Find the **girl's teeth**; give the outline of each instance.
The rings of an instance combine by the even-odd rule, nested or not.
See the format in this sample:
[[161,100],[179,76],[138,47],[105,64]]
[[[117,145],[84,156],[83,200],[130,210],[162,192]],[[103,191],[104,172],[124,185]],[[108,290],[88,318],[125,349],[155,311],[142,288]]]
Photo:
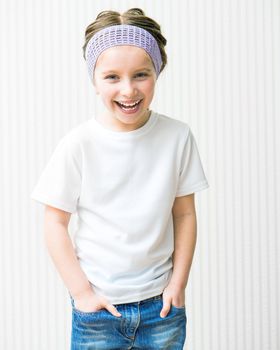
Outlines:
[[118,103],[122,108],[127,109],[133,109],[138,105],[141,100],[136,101],[135,103],[131,104],[126,104],[119,102]]

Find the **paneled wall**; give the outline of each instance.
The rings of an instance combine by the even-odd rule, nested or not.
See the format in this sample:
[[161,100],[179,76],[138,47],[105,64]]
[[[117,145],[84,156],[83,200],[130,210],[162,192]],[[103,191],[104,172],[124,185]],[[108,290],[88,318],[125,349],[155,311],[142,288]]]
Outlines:
[[1,155],[0,244],[0,350],[65,350],[69,348],[71,309],[68,295],[47,254],[43,240],[43,207],[29,198],[30,194],[41,172],[61,137],[74,127],[100,111],[101,105],[93,91],[82,55],[84,29],[102,9],[124,10],[137,6],[161,23],[163,32],[168,41],[167,49],[169,60],[166,70],[159,79],[153,109],[186,122],[190,125],[196,138],[210,188],[196,195],[198,223],[198,241],[186,295],[187,314],[188,320],[186,350],[280,350],[279,267],[279,194],[280,42],[280,0],[201,0],[149,1],[101,0],[97,1],[51,0],[0,0],[0,149]]

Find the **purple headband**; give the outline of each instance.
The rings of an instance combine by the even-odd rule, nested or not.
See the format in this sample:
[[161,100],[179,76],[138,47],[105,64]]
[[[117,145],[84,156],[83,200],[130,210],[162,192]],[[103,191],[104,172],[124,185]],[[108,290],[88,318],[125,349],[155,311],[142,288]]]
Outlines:
[[88,67],[88,71],[91,79],[93,79],[93,74],[95,67],[96,62],[100,54],[105,50],[112,47],[116,46],[127,45],[136,46],[144,49],[148,53],[152,60],[156,71],[157,76],[159,75],[162,63],[162,59],[159,47],[157,42],[153,36],[146,30],[142,28],[136,26],[128,25],[114,25],[105,28],[97,32],[89,41],[87,45],[85,54],[86,60]]

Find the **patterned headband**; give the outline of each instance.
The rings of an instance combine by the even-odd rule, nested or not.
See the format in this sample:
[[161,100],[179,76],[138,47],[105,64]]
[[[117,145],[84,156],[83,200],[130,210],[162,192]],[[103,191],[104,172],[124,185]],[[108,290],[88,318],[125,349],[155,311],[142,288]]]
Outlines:
[[127,45],[136,46],[144,49],[148,53],[152,60],[156,71],[157,76],[159,75],[162,63],[162,59],[159,47],[157,42],[155,38],[146,30],[142,28],[136,26],[128,25],[114,25],[105,28],[97,32],[89,41],[86,48],[85,55],[89,74],[91,79],[93,79],[93,74],[97,60],[100,54],[105,50],[112,47],[116,46]]

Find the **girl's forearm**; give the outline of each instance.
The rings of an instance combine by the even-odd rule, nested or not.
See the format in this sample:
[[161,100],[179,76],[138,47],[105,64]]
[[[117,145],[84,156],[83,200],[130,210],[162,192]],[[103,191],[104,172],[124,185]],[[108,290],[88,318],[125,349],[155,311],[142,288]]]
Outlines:
[[170,283],[180,289],[185,289],[187,285],[189,275],[195,249],[197,234],[197,227],[196,216],[195,212],[184,215],[184,216],[174,219],[174,242],[173,265],[173,270],[172,277]]
[[66,287],[73,298],[80,296],[84,294],[93,293],[89,282],[85,274],[82,270],[79,263],[70,237],[68,231],[67,227],[61,223],[57,222],[45,222],[44,232],[45,234],[45,240],[48,251],[53,261],[55,266],[63,281]]

